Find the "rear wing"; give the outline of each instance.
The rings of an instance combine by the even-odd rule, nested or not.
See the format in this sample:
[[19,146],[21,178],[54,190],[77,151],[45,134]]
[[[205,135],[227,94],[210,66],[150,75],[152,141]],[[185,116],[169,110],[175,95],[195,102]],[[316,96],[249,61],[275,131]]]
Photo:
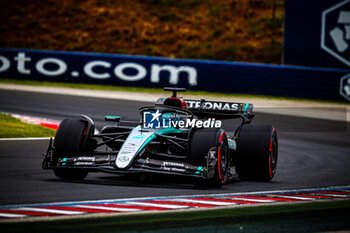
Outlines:
[[203,99],[201,100],[185,100],[188,108],[193,114],[202,117],[212,117],[218,119],[225,119],[238,118],[240,117],[247,121],[251,121],[254,116],[253,113],[253,105],[249,103],[239,103],[229,102],[207,101]]
[[[186,104],[188,110],[199,117],[222,119],[243,118],[243,124],[251,121],[254,117],[253,110],[253,105],[249,103],[220,102],[216,101],[207,101],[203,99],[199,100],[186,100],[177,97],[177,92],[185,92],[186,90],[185,88],[169,87],[164,87],[164,91],[172,91],[173,93],[172,97],[166,98],[160,98],[156,101],[156,105],[160,105],[164,104],[179,107],[183,108]],[[169,104],[164,102],[169,99]]]

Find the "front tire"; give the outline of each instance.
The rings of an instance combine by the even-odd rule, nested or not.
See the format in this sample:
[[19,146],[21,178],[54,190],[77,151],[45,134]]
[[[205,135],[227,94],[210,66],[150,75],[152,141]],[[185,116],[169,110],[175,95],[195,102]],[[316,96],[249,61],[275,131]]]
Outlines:
[[237,142],[237,150],[235,154],[236,159],[236,172],[241,178],[245,180],[266,181],[270,181],[274,176],[276,172],[277,167],[278,149],[277,132],[272,126],[266,125],[245,125],[241,128]]
[[208,179],[204,179],[196,180],[196,184],[202,186],[217,188],[221,187],[226,181],[228,172],[229,160],[229,156],[227,136],[225,132],[221,129],[217,129],[198,129],[193,132],[191,140],[190,149],[190,160],[191,164],[198,166],[207,167],[207,169],[213,172]]
[[[81,119],[75,118],[70,119],[65,119],[60,123],[56,133],[53,145],[54,145],[53,156],[56,161],[63,158],[69,158],[77,156],[81,154],[86,151],[86,145],[84,145],[85,139],[88,135],[87,134],[88,128],[88,123]],[[84,169],[60,168],[54,168],[54,174],[59,178],[66,180],[82,180],[88,175],[88,171]]]

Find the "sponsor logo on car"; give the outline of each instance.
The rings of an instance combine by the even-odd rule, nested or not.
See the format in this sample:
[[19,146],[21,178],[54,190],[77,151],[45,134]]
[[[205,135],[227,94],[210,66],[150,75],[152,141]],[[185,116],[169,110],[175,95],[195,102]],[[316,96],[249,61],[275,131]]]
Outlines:
[[125,162],[129,160],[129,157],[125,156],[122,156],[118,157],[118,160],[122,162]]
[[215,110],[222,111],[220,110],[232,111],[236,111],[239,109],[239,105],[238,103],[234,103],[216,102],[206,101],[202,103],[201,102],[201,101],[190,100],[186,100],[186,102],[189,108],[192,109],[198,109],[200,108],[206,110]]
[[172,166],[181,167],[185,167],[185,164],[181,163],[171,162],[164,161],[162,165],[165,166]]
[[73,160],[75,161],[89,161],[94,162],[96,158],[94,157],[89,157],[85,156],[83,157],[79,157],[76,159]]
[[78,165],[76,166],[83,165],[92,165],[95,163],[91,162],[75,162],[74,165]]
[[135,139],[142,139],[147,135],[136,135],[131,138]]

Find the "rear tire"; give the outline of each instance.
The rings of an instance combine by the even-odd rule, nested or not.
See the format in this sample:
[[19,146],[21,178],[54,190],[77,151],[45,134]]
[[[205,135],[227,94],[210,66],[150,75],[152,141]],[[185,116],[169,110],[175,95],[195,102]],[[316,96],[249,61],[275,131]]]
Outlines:
[[278,149],[277,132],[272,126],[266,125],[244,125],[241,129],[239,136],[237,140],[236,163],[236,172],[243,180],[266,181],[270,181],[274,176],[276,172],[277,167]]
[[[54,143],[54,147],[53,156],[56,161],[61,158],[69,158],[77,156],[81,154],[85,151],[85,146],[84,144],[87,132],[88,125],[86,121],[75,118],[70,119],[66,119],[61,122],[56,132]],[[83,180],[87,175],[89,171],[83,169],[57,168],[54,169],[54,174],[59,178],[67,180]]]
[[196,185],[208,187],[217,188],[221,187],[226,181],[228,171],[229,161],[229,157],[227,137],[226,133],[221,129],[217,129],[198,129],[193,132],[191,140],[190,149],[190,160],[191,164],[198,166],[207,167],[209,170],[208,163],[208,154],[211,149],[215,151],[215,155],[216,161],[214,159],[215,165],[213,165],[214,170],[214,174],[212,178],[206,179],[196,179],[195,181]]

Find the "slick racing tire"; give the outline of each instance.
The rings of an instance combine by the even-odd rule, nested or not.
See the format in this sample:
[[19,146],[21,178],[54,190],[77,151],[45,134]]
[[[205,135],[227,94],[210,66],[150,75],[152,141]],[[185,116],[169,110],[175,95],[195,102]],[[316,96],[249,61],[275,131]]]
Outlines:
[[[61,122],[56,132],[55,138],[53,143],[54,147],[53,155],[55,160],[65,157],[66,158],[77,156],[85,151],[85,147],[84,143],[88,126],[86,121],[76,118],[66,119]],[[87,175],[89,171],[82,169],[56,168],[54,170],[55,175],[59,178],[67,180],[80,180],[84,179]]]
[[204,179],[199,178],[195,180],[195,185],[213,188],[218,188],[222,186],[226,181],[228,172],[229,160],[229,156],[227,136],[225,132],[221,129],[211,128],[209,129],[196,129],[192,134],[190,146],[190,160],[191,164],[198,166],[206,167],[211,174],[210,177],[212,178]]
[[237,150],[235,154],[236,167],[236,171],[240,178],[244,180],[265,181],[270,181],[274,177],[277,168],[278,148],[277,133],[275,129],[271,126],[267,125],[245,125],[241,128],[237,142]]
[[82,153],[84,149],[84,141],[86,134],[87,126],[87,122],[80,119],[76,119],[72,118],[73,119],[65,119],[60,123],[55,135],[54,144],[54,150],[55,154],[59,155],[63,155],[66,157],[73,157],[78,155]]

